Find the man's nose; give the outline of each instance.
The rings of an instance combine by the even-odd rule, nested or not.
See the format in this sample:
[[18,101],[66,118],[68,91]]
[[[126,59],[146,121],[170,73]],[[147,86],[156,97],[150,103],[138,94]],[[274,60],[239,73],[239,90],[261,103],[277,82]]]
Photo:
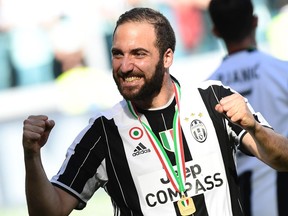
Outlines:
[[122,73],[126,73],[132,71],[133,71],[134,66],[134,62],[132,58],[128,56],[124,56],[121,63],[121,69]]

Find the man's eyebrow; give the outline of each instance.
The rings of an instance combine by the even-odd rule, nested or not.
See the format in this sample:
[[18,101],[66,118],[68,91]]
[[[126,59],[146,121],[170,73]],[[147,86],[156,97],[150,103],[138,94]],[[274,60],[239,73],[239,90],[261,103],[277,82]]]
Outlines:
[[141,51],[150,52],[146,49],[141,47],[137,48],[136,48],[131,51]]
[[140,52],[138,51],[146,52],[150,52],[146,49],[141,47],[137,48],[136,48],[131,51],[134,52]]
[[[149,51],[147,49],[139,47],[139,48],[132,49],[130,52],[130,53],[134,54],[132,53],[143,52],[148,53]],[[121,52],[122,54],[122,50],[114,47],[111,49],[112,54],[114,52]]]
[[111,52],[121,52],[121,50],[117,48],[114,48],[114,46],[111,50]]
[[131,50],[131,53],[135,53],[142,52],[149,53],[149,51],[147,49],[143,48],[139,47],[141,48],[136,48]]

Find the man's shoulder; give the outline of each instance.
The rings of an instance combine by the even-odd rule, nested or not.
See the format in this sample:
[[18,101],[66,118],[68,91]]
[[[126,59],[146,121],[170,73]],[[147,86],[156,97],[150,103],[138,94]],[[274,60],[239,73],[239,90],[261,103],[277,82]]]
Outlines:
[[198,83],[197,88],[204,89],[206,89],[210,87],[211,86],[223,86],[222,82],[218,80],[210,79],[206,79],[208,80],[205,80],[201,82]]
[[243,71],[247,71],[249,68],[254,69],[258,68],[259,70],[261,69],[263,75],[264,71],[268,71],[269,73],[269,68],[274,67],[273,71],[281,70],[284,68],[288,69],[288,61],[285,61],[277,58],[265,52],[257,50],[256,50],[252,52],[245,51],[241,51],[234,54],[228,56],[224,58],[220,65],[212,72],[208,79],[220,79],[221,76],[225,74],[230,73],[237,73]]
[[124,112],[125,108],[127,105],[126,101],[124,99],[120,101],[113,106],[105,110],[97,112],[96,114],[91,117],[90,121],[95,121],[95,120],[100,118],[103,117],[109,120],[110,120],[114,118],[118,115]]
[[250,63],[257,62],[265,65],[266,64],[270,64],[271,62],[288,65],[288,61],[285,61],[280,59],[275,56],[274,56],[267,52],[260,50],[257,49],[253,51],[241,51],[237,53],[227,56],[219,66],[219,68],[224,67],[231,66],[238,67],[239,65],[233,63],[237,62],[239,63],[240,62],[244,65],[249,65]]

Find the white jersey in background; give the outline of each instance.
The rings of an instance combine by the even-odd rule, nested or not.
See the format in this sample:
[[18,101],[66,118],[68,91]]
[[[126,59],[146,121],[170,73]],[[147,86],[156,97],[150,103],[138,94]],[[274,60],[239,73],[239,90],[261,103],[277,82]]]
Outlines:
[[[220,80],[223,84],[232,88],[241,94],[246,97],[255,110],[261,112],[264,117],[275,130],[288,138],[288,62],[279,60],[256,49],[242,51],[226,56],[221,64],[213,74],[208,79]],[[258,216],[288,216],[288,207],[287,203],[288,197],[288,173],[278,173],[260,161],[256,158],[247,156],[239,153],[237,162],[238,166],[238,172],[244,193],[244,204],[248,209],[247,215]]]

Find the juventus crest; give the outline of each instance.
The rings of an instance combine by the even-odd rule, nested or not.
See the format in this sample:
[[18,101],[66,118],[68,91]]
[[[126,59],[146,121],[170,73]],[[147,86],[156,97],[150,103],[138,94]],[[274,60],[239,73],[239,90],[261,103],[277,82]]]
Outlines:
[[192,135],[195,140],[201,143],[202,143],[206,140],[207,136],[207,130],[205,126],[202,121],[198,120],[199,119],[195,119],[191,122],[190,126],[190,130]]

